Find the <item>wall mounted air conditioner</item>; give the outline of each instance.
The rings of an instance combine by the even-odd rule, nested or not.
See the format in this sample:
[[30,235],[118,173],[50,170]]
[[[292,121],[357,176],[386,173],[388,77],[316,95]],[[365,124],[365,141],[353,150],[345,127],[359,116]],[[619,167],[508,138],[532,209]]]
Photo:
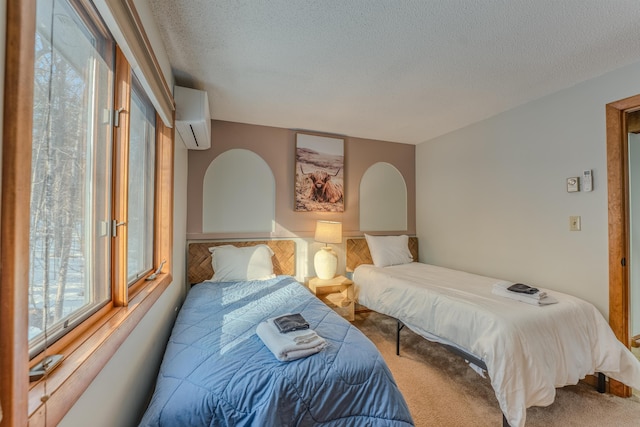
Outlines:
[[174,86],[174,98],[176,105],[176,129],[188,149],[199,150],[209,149],[211,145],[211,120],[207,92],[179,86]]

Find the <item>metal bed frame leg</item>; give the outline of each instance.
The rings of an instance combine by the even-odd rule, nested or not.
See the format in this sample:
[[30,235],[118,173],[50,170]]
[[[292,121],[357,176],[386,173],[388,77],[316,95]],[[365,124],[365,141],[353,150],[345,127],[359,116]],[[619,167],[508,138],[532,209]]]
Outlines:
[[[478,366],[486,370],[486,366],[484,362],[473,355],[467,354],[461,351],[454,347],[442,344],[444,347],[458,355],[463,357],[467,360],[469,360]],[[396,346],[396,355],[400,355],[400,332],[405,326],[403,322],[396,318],[397,323]],[[508,422],[508,421],[503,413],[502,420],[502,427],[511,427]],[[599,376],[598,386],[600,391],[600,383],[604,384],[604,374]],[[603,386],[604,391],[604,385]]]
[[[606,389],[606,376],[602,373],[599,372],[597,380],[597,391],[600,393],[605,393]],[[400,331],[406,326],[400,320],[396,319],[397,321],[396,349],[396,355],[400,355]],[[505,415],[503,413],[502,420],[502,427],[510,427]],[[480,366],[486,366],[482,361],[478,359],[474,359],[473,362]],[[454,350],[456,348],[449,348]],[[467,356],[462,355],[466,358]]]
[[600,393],[605,393],[606,389],[606,376],[602,373],[599,372],[598,375],[597,387],[597,391]]
[[399,357],[400,351],[400,332],[404,327],[405,325],[399,320],[397,320],[397,327],[396,346],[396,355],[398,355]]

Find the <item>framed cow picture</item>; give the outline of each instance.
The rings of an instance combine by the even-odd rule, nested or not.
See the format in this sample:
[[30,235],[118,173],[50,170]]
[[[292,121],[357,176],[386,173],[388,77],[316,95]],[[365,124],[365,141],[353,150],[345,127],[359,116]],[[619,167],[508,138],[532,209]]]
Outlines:
[[296,133],[295,176],[295,203],[294,210],[298,212],[344,212],[344,139],[335,137],[321,136],[303,133]]

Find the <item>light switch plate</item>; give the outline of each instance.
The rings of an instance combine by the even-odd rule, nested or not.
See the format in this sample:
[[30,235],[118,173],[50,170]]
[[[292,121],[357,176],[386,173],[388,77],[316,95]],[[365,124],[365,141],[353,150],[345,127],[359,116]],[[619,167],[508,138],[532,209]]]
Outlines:
[[569,227],[570,231],[581,231],[581,216],[570,216],[569,219]]
[[578,192],[579,190],[579,177],[570,177],[566,179],[567,185],[567,192]]

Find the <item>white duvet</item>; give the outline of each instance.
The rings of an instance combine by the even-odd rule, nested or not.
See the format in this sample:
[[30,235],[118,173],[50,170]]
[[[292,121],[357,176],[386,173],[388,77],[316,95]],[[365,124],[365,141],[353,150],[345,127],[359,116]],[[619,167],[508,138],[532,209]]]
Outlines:
[[485,364],[502,411],[512,427],[524,427],[527,407],[550,405],[554,400],[556,387],[574,384],[587,375],[600,372],[629,386],[640,389],[640,363],[633,355],[615,336],[600,312],[591,304],[578,298],[545,289],[548,294],[558,300],[557,304],[535,306],[492,294],[492,285],[500,280],[421,263],[415,263],[381,268],[368,265],[357,266],[354,275],[359,303],[375,311],[397,318],[415,332],[430,340],[454,345],[480,358]]

